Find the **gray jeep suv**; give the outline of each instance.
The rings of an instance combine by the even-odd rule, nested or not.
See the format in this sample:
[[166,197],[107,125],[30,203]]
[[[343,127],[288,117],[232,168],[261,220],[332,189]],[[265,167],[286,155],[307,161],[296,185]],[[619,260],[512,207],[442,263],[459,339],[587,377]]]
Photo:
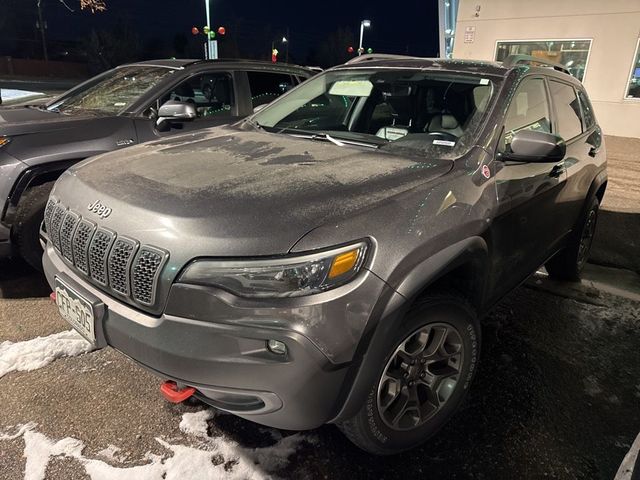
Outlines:
[[42,255],[38,234],[46,202],[54,182],[66,168],[88,157],[173,134],[225,124],[234,123],[316,73],[306,68],[248,60],[155,60],[124,65],[98,75],[43,105],[24,105],[0,108],[0,257],[20,255],[34,267],[40,268]]
[[189,133],[90,159],[68,170],[57,182],[47,205],[43,230],[45,271],[62,316],[97,347],[112,346],[166,380],[161,390],[176,403],[193,395],[209,404],[256,422],[284,429],[310,429],[333,422],[359,447],[377,454],[395,453],[418,445],[442,427],[460,405],[477,368],[480,349],[480,319],[491,306],[543,264],[554,278],[576,279],[587,257],[607,179],[603,139],[583,85],[555,65],[541,65],[539,59],[512,57],[502,63],[379,56],[364,56],[312,78],[237,125]]

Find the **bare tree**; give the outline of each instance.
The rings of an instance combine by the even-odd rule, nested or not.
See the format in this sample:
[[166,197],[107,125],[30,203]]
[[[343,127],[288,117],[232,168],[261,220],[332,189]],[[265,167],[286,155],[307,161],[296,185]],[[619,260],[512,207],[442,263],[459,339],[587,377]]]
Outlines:
[[104,0],[80,0],[80,6],[82,10],[87,9],[94,13],[104,11],[106,10],[106,5]]

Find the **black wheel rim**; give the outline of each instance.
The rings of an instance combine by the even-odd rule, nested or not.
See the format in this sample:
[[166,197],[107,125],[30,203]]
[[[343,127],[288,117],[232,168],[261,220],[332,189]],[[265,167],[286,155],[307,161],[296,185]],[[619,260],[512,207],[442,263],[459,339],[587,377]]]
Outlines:
[[578,266],[581,268],[588,258],[596,228],[597,213],[595,209],[592,209],[589,214],[585,223],[580,240],[578,254]]
[[378,386],[377,403],[379,414],[386,425],[395,430],[409,430],[420,426],[433,417],[449,400],[459,381],[464,358],[463,340],[457,329],[451,325],[442,322],[426,325],[407,336],[396,348],[385,368]]

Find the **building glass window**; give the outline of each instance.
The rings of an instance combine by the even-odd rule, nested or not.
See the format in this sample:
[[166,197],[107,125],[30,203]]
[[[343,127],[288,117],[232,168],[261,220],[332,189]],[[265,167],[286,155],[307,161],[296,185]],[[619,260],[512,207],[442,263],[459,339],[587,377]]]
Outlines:
[[445,42],[443,46],[441,43],[440,48],[445,51],[441,53],[441,57],[448,58],[452,58],[453,52],[453,46],[455,37],[455,33],[458,9],[458,0],[440,0],[440,4],[439,8],[442,10],[441,19],[444,23],[440,25],[441,33],[441,42]]
[[502,61],[510,55],[517,54],[524,54],[539,58],[556,63],[564,65],[574,77],[582,81],[584,77],[588,58],[591,46],[591,40],[572,40],[544,40],[522,41],[498,41],[496,51],[496,61]]
[[626,94],[626,98],[640,98],[640,40],[639,38],[636,48],[635,55],[628,86]]

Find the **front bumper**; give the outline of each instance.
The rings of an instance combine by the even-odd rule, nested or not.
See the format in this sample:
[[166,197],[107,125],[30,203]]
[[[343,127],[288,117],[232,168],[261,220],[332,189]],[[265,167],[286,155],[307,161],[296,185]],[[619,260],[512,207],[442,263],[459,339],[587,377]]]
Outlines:
[[[197,389],[197,396],[209,404],[253,421],[277,428],[300,430],[315,428],[333,419],[340,407],[338,401],[351,362],[338,362],[325,352],[326,347],[292,328],[286,328],[284,321],[254,319],[255,325],[246,325],[247,315],[254,310],[221,303],[215,306],[212,299],[203,297],[203,287],[195,287],[191,314],[186,314],[186,285],[174,285],[164,314],[159,317],[148,315],[118,301],[84,281],[61,259],[49,244],[42,262],[50,285],[58,274],[90,297],[105,304],[104,314],[96,326],[98,340],[115,348],[159,376]],[[329,323],[336,325],[331,335],[335,336],[340,324],[349,332],[347,318],[316,318],[307,320],[322,321],[326,331]],[[285,342],[288,351],[286,355],[275,355],[265,347],[269,339]],[[326,305],[309,306],[307,313],[317,316],[321,312],[337,312]],[[298,322],[304,321],[305,306],[290,311]],[[369,283],[384,285],[376,276],[370,275],[359,288]],[[178,304],[185,313],[177,316],[171,304]],[[308,329],[309,335],[317,334],[317,325]],[[237,322],[230,318],[231,310],[236,310]],[[193,318],[206,314],[210,315],[206,320]],[[353,350],[361,338],[353,338]],[[371,291],[370,284],[364,291]],[[277,311],[270,316],[279,316]],[[286,312],[280,312],[282,319]]]

